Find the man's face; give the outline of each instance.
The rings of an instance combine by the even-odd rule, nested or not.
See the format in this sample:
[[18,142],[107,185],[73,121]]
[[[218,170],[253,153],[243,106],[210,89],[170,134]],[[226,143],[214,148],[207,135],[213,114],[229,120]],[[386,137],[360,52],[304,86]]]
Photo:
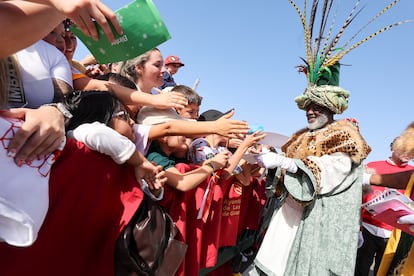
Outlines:
[[315,104],[310,104],[306,109],[306,115],[308,123],[308,129],[312,130],[319,129],[323,127],[329,123],[332,116],[332,112],[328,109]]

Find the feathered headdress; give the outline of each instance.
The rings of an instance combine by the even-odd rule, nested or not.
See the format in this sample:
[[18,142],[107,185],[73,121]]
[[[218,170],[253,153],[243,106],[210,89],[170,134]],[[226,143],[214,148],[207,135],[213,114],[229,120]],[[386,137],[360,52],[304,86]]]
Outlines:
[[[300,72],[304,72],[308,80],[308,87],[304,94],[295,99],[300,109],[305,109],[311,99],[305,95],[308,90],[314,90],[318,86],[339,86],[339,61],[349,52],[377,35],[397,26],[410,21],[411,20],[402,20],[384,27],[351,45],[351,44],[360,32],[399,2],[401,0],[394,0],[377,14],[367,23],[358,30],[353,36],[340,46],[338,46],[344,32],[364,7],[358,8],[361,1],[357,0],[338,32],[334,34],[334,28],[337,11],[331,16],[334,4],[334,0],[327,0],[321,1],[317,0],[313,0],[308,21],[307,10],[307,0],[303,1],[303,10],[302,12],[293,0],[289,1],[298,14],[304,30],[305,39],[306,59],[301,58],[305,64],[297,66]],[[349,93],[345,90],[339,92],[341,108],[329,108],[335,113],[341,113],[346,109]],[[330,87],[318,87],[316,93],[323,93],[328,91]],[[328,29],[328,20],[332,20],[330,24]],[[317,19],[321,20],[317,23]],[[339,95],[336,91],[335,95]],[[318,35],[313,35],[318,32]]]

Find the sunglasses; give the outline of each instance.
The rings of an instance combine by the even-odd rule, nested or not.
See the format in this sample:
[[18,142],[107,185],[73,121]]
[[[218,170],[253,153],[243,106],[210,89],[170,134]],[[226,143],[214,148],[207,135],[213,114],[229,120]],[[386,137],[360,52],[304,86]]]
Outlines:
[[64,27],[66,32],[69,32],[70,30],[71,25],[75,24],[74,23],[71,19],[68,18],[63,21]]
[[112,118],[117,118],[125,121],[128,122],[131,120],[130,114],[126,111],[124,110],[120,110],[122,111],[119,111],[113,114]]

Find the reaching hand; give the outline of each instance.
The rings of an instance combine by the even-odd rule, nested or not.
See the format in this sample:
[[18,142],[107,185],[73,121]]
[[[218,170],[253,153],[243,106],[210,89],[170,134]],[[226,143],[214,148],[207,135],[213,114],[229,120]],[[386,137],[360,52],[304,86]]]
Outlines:
[[228,148],[238,148],[243,141],[244,137],[243,135],[238,135],[237,134],[238,138],[235,138],[229,139],[228,144]]
[[155,194],[161,189],[162,189],[167,180],[166,176],[165,175],[165,171],[163,171],[161,166],[156,166],[147,160],[145,158],[145,161],[140,165],[135,167],[135,174],[136,180],[140,183],[141,179],[144,179],[147,183],[149,187],[150,190]]
[[278,167],[280,167],[287,170],[288,172],[295,173],[297,172],[298,168],[296,164],[292,158],[289,158],[271,151],[267,151],[269,152],[264,152],[260,154],[257,158],[258,165],[264,168],[272,169]]
[[2,116],[21,119],[25,121],[10,142],[8,150],[9,155],[14,157],[16,164],[21,165],[25,162],[33,160],[38,156],[46,155],[58,149],[65,137],[64,118],[61,112],[54,107],[47,106],[36,109],[17,108],[1,112]]
[[187,99],[184,96],[184,95],[178,92],[161,92],[161,93],[154,95],[154,99],[152,105],[153,106],[157,108],[163,109],[170,108],[176,108],[180,109],[185,108],[188,103]]
[[115,38],[110,26],[109,22],[111,22],[118,34],[122,36],[122,29],[118,21],[114,12],[99,0],[73,0],[69,1],[55,0],[36,0],[40,2],[47,2],[52,5],[61,13],[72,19],[85,34],[96,40],[98,39],[98,33],[94,22],[101,26],[109,41],[114,42]]
[[246,148],[249,148],[257,143],[264,138],[265,138],[266,134],[260,131],[257,131],[250,135],[247,135],[241,144],[246,145]]
[[217,154],[212,158],[205,161],[211,163],[214,168],[215,171],[219,169],[227,167],[230,164],[228,163],[230,156],[230,152],[228,151],[224,151]]
[[238,138],[240,134],[244,135],[247,134],[250,128],[246,122],[236,120],[232,120],[230,119],[234,114],[234,110],[232,110],[232,111],[222,116],[222,117],[215,121],[215,129],[217,134],[230,138]]
[[263,152],[258,155],[257,160],[259,166],[264,168],[273,169],[279,166],[280,166],[280,160],[281,155],[271,151],[266,151],[268,152]]

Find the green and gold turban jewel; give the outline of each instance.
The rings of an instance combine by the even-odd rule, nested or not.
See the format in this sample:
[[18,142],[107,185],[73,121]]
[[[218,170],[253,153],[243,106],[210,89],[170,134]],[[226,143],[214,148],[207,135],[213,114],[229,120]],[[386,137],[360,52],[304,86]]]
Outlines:
[[[297,66],[300,72],[304,73],[308,80],[308,85],[303,94],[294,99],[300,109],[305,109],[311,102],[325,107],[337,114],[341,114],[347,109],[348,105],[349,92],[339,87],[339,78],[340,62],[341,58],[355,48],[379,34],[401,24],[409,22],[411,20],[402,20],[384,27],[364,38],[358,42],[350,46],[350,44],[362,30],[398,3],[401,0],[394,0],[378,13],[344,44],[340,47],[337,46],[347,28],[363,8],[357,8],[361,1],[357,0],[338,32],[334,36],[334,24],[339,8],[331,15],[334,5],[335,0],[313,0],[308,19],[307,12],[307,1],[303,0],[303,10],[302,12],[293,0],[289,1],[298,14],[304,31],[306,55],[306,59],[301,58],[305,64]],[[328,19],[332,21],[326,33],[325,30],[328,25]],[[318,35],[314,37],[314,28],[319,31]]]

